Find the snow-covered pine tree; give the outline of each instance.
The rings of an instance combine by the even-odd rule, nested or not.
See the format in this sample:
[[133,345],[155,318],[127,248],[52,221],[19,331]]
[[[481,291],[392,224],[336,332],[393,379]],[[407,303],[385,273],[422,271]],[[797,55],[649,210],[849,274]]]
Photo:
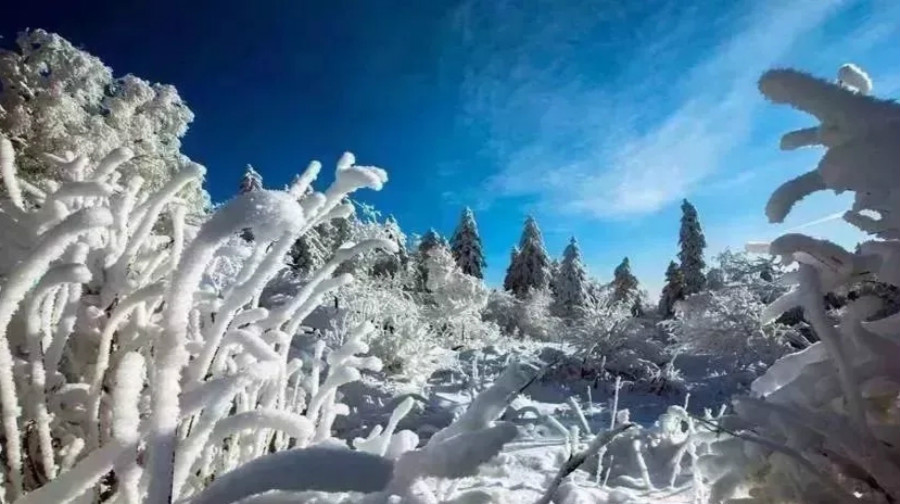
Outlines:
[[291,267],[294,272],[302,276],[305,276],[321,267],[330,256],[333,251],[328,239],[328,234],[330,227],[327,223],[322,223],[301,236],[295,242],[289,253],[291,257]]
[[511,269],[508,273],[510,280],[510,289],[518,298],[525,298],[530,290],[538,290],[548,288],[550,280],[550,260],[544,246],[540,230],[533,216],[528,216],[525,223],[519,246],[519,252],[511,265]]
[[451,250],[456,263],[462,272],[479,279],[483,279],[483,269],[486,265],[483,253],[482,245],[474,215],[471,209],[466,207],[462,213],[459,223],[451,239]]
[[705,264],[703,256],[703,250],[707,245],[703,234],[695,207],[685,199],[682,203],[682,214],[679,238],[680,250],[678,254],[684,283],[684,295],[687,296],[699,292],[706,287],[706,279],[704,272]]
[[621,263],[615,268],[614,273],[612,298],[611,299],[613,303],[626,303],[633,304],[635,299],[639,297],[638,286],[638,281],[631,271],[629,258],[625,257]]
[[409,257],[406,245],[406,236],[402,231],[396,219],[390,214],[385,220],[383,226],[387,239],[397,244],[398,251],[378,260],[373,266],[371,272],[373,276],[386,276],[393,277],[406,268],[409,261]]
[[[247,164],[245,171],[240,182],[238,194],[242,194],[263,189],[262,181],[262,177],[259,173],[255,171],[251,164]],[[249,228],[242,231],[241,236],[247,241],[253,241],[254,236],[252,232]],[[297,252],[302,253],[302,249]]]
[[666,283],[662,290],[659,305],[659,313],[666,318],[671,318],[674,314],[674,307],[676,302],[684,298],[684,279],[682,271],[674,261],[670,261],[665,274],[666,279]]
[[554,310],[558,316],[566,318],[575,318],[582,314],[589,302],[588,283],[587,276],[576,238],[572,237],[563,254],[563,259],[556,270],[553,280],[554,292]]
[[518,247],[514,246],[511,250],[510,255],[510,259],[508,267],[504,278],[503,287],[505,291],[513,291],[513,276],[514,268],[519,252]]
[[438,232],[432,228],[427,231],[419,240],[416,251],[416,266],[417,270],[416,279],[416,289],[422,291],[427,291],[428,279],[428,271],[427,264],[429,252],[439,247],[449,248],[447,241]]
[[248,192],[260,190],[263,188],[263,180],[261,175],[249,164],[248,164],[242,177],[239,189],[239,194],[243,194]]

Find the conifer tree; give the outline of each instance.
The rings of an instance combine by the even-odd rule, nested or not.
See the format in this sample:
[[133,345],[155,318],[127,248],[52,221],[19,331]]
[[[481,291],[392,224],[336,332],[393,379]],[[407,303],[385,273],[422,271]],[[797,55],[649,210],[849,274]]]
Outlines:
[[262,189],[263,187],[263,180],[261,175],[249,164],[248,164],[243,175],[240,183],[239,192],[241,194]]
[[474,215],[470,208],[466,207],[463,212],[458,225],[451,240],[451,250],[456,263],[462,272],[479,279],[483,279],[483,269],[486,265],[483,253],[482,245]]
[[621,263],[615,268],[614,273],[612,299],[612,303],[633,303],[634,299],[638,296],[638,281],[631,271],[629,258],[625,257]]
[[550,280],[550,260],[544,246],[542,236],[539,228],[533,217],[528,216],[525,223],[519,246],[519,251],[511,265],[508,275],[510,280],[509,288],[518,298],[525,298],[530,290],[540,290],[548,287]]
[[703,271],[705,267],[703,255],[703,250],[707,245],[699,221],[696,209],[685,198],[681,207],[683,214],[681,220],[679,240],[680,250],[678,255],[684,283],[684,297],[694,294],[704,289],[706,285],[706,278]]
[[589,297],[587,276],[576,239],[572,237],[563,254],[563,259],[556,270],[553,281],[555,302],[554,307],[557,314],[562,317],[569,318],[574,318],[581,314],[588,305]]
[[519,252],[519,248],[515,246],[511,248],[509,265],[506,272],[504,279],[503,286],[504,290],[509,291],[513,291],[513,273],[516,262]]
[[394,277],[401,271],[405,270],[409,261],[409,257],[406,245],[406,239],[396,219],[390,214],[384,221],[384,226],[385,237],[397,244],[399,250],[395,253],[382,253],[387,255],[374,264],[371,272],[373,276]]
[[[248,164],[240,182],[239,190],[239,194],[243,194],[254,191],[260,190],[263,188],[262,181],[262,177],[259,173],[255,171],[252,165]],[[248,228],[242,230],[241,235],[242,238],[247,241],[253,241],[253,232]]]
[[666,278],[666,283],[662,290],[659,305],[659,311],[662,316],[666,318],[671,318],[674,314],[675,303],[685,297],[684,292],[684,279],[682,271],[674,261],[671,261],[665,274]]
[[438,247],[448,248],[447,241],[436,231],[432,228],[421,237],[416,250],[417,282],[416,280],[417,290],[423,291],[427,291],[428,277],[428,272],[427,263],[429,252]]

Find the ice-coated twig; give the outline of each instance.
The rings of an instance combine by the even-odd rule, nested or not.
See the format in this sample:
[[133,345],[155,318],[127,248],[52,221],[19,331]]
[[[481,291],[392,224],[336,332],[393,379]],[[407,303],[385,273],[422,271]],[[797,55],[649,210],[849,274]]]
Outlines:
[[635,425],[629,423],[620,425],[608,431],[598,434],[594,438],[585,449],[570,456],[566,462],[561,466],[556,475],[542,496],[537,500],[535,504],[550,504],[563,480],[585,462],[587,458],[597,453],[602,447],[606,446],[615,439],[618,435],[634,426]]

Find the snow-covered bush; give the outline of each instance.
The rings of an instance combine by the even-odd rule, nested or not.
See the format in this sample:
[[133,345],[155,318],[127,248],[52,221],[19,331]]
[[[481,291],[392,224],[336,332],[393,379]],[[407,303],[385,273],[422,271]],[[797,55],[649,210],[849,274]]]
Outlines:
[[710,290],[716,290],[737,285],[745,286],[761,303],[770,303],[789,289],[778,280],[786,273],[783,267],[775,262],[773,258],[766,256],[752,255],[742,252],[734,252],[726,249],[716,257],[717,267],[712,270],[710,274],[714,271],[721,278],[716,279],[719,285],[709,285]]
[[490,294],[483,315],[483,320],[497,324],[505,334],[526,338],[531,338],[544,341],[558,341],[563,337],[564,325],[563,320],[553,315],[551,309],[554,302],[552,292],[547,288],[536,290],[532,289],[521,299],[507,291],[494,290]]
[[[63,156],[75,170],[84,170],[84,163],[96,163],[118,148],[129,148],[133,154],[118,170],[124,176],[138,175],[143,178],[145,190],[158,190],[192,162],[180,152],[181,140],[194,116],[173,86],[150,83],[132,75],[117,78],[99,59],[77,48],[58,35],[38,29],[21,32],[16,41],[19,50],[0,50],[0,133],[12,141],[16,148],[20,175],[31,182],[48,177],[58,180],[67,171],[43,160],[48,153]],[[209,205],[209,198],[198,179],[185,184],[178,194],[186,200],[190,212],[200,212]],[[86,161],[76,161],[81,155]]]
[[653,320],[633,317],[629,306],[621,303],[611,303],[605,295],[588,311],[588,315],[577,324],[566,328],[563,338],[577,347],[582,369],[581,374],[592,379],[604,379],[608,381],[615,376],[620,376],[633,383],[660,392],[662,388],[681,388],[677,371],[670,366],[675,356],[663,339],[665,335],[657,329]]
[[663,322],[685,353],[727,356],[733,358],[737,367],[761,365],[765,367],[793,349],[791,342],[801,348],[808,345],[803,336],[794,329],[775,323],[763,325],[761,317],[765,306],[746,284],[736,284],[730,287],[714,291],[705,291],[691,296],[677,304],[675,320]]
[[835,324],[826,314],[825,293],[867,278],[900,287],[900,116],[900,104],[866,96],[871,84],[868,78],[845,76],[862,72],[844,67],[836,84],[793,70],[771,70],[760,79],[760,91],[773,102],[785,103],[815,116],[821,125],[785,134],[780,145],[786,150],[821,144],[826,150],[816,169],[787,182],[776,190],[765,208],[770,221],[780,222],[795,203],[818,190],[849,191],[854,195],[853,207],[844,214],[844,220],[874,237],[850,252],[833,243],[794,233],[782,236],[766,246],[753,246],[779,257],[784,265],[798,265],[787,277],[795,287],[768,306],[763,320],[770,320],[798,305],[820,340],[802,351],[782,358],[753,384],[751,397],[735,398],[735,413],[723,419],[720,427],[735,435],[718,441],[700,464],[711,485],[710,502],[722,502],[748,494],[741,502],[894,502],[900,499],[900,416],[896,403],[900,392],[900,372],[896,357],[900,351],[900,315],[873,318],[883,301],[873,295],[849,301]]
[[[333,417],[347,409],[334,401],[336,387],[359,378],[359,368],[378,366],[377,361],[354,356],[367,350],[362,340],[373,328],[366,323],[355,327],[343,345],[309,370],[301,361],[289,358],[290,343],[302,323],[327,292],[352,280],[349,275],[332,275],[344,260],[377,247],[394,250],[394,242],[372,239],[339,250],[290,301],[270,309],[258,306],[261,289],[285,266],[285,256],[297,237],[322,221],[346,216],[352,209],[340,202],[345,195],[361,187],[380,189],[387,177],[382,169],[357,166],[349,153],[340,158],[332,187],[324,193],[306,191],[320,169],[314,163],[288,192],[259,190],[245,193],[219,208],[197,231],[184,224],[184,209],[173,198],[185,185],[200,181],[203,168],[190,163],[156,191],[145,190],[141,176],[118,171],[133,155],[127,148],[115,149],[95,165],[83,158],[57,164],[62,182],[47,179],[29,183],[18,178],[12,142],[0,138],[0,167],[7,196],[0,200],[0,227],[15,260],[0,284],[0,402],[3,414],[4,502],[67,502],[87,493],[100,500],[163,503],[199,492],[212,479],[266,453],[327,438]],[[255,239],[246,253],[228,255],[229,267],[218,265],[222,249],[242,230],[250,228]],[[171,215],[172,235],[158,234],[155,224],[162,215]],[[319,384],[319,370],[327,368],[324,381]]]

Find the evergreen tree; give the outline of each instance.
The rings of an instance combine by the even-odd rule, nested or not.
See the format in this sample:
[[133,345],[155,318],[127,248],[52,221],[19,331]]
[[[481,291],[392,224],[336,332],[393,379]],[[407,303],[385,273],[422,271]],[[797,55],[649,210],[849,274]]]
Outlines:
[[684,292],[684,279],[682,271],[674,261],[671,261],[665,274],[666,278],[666,283],[662,290],[659,305],[659,311],[662,316],[666,318],[671,318],[674,314],[675,303],[685,297]]
[[612,299],[612,303],[633,303],[634,299],[638,297],[638,280],[631,272],[629,259],[626,256],[621,263],[615,268],[614,273]]
[[550,280],[550,260],[544,246],[542,236],[538,226],[533,217],[529,216],[525,223],[519,246],[519,252],[511,265],[511,270],[507,273],[510,279],[509,288],[518,298],[525,298],[530,290],[540,290],[548,287]]
[[576,239],[573,237],[564,251],[563,260],[556,269],[553,281],[555,303],[554,307],[557,314],[562,317],[569,318],[574,318],[581,314],[587,306],[589,301],[588,284],[587,276]]
[[696,209],[685,199],[682,204],[682,215],[679,239],[680,250],[678,256],[684,282],[684,295],[688,296],[704,289],[706,285],[706,278],[703,271],[705,267],[703,255],[703,250],[707,245],[699,221]]
[[510,254],[510,258],[509,265],[506,272],[504,279],[503,286],[504,290],[509,291],[513,291],[513,273],[516,262],[519,252],[519,248],[514,246],[511,250]]
[[[263,188],[262,181],[262,176],[257,172],[253,168],[250,164],[248,164],[242,177],[239,188],[239,194],[260,190]],[[253,234],[249,227],[242,230],[240,237],[249,242],[254,240]]]
[[239,193],[242,194],[253,191],[259,190],[263,188],[263,180],[261,175],[255,171],[252,165],[248,164],[240,182]]
[[301,276],[305,276],[316,270],[325,263],[331,252],[329,244],[327,242],[327,226],[323,223],[305,233],[296,240],[289,253],[291,258],[291,269]]
[[416,252],[416,265],[417,269],[416,280],[416,289],[422,291],[427,291],[428,279],[428,272],[427,263],[429,252],[438,247],[448,248],[447,241],[438,233],[432,228],[423,235],[419,241]]
[[483,279],[483,269],[486,265],[483,253],[482,245],[473,213],[470,208],[466,207],[463,212],[458,225],[451,240],[451,250],[456,263],[462,272],[479,279]]
[[406,269],[409,261],[409,257],[406,246],[406,239],[398,223],[394,217],[391,215],[385,219],[384,226],[385,237],[398,245],[398,253],[381,253],[387,256],[378,260],[372,267],[372,276],[379,276],[394,277],[401,271]]

